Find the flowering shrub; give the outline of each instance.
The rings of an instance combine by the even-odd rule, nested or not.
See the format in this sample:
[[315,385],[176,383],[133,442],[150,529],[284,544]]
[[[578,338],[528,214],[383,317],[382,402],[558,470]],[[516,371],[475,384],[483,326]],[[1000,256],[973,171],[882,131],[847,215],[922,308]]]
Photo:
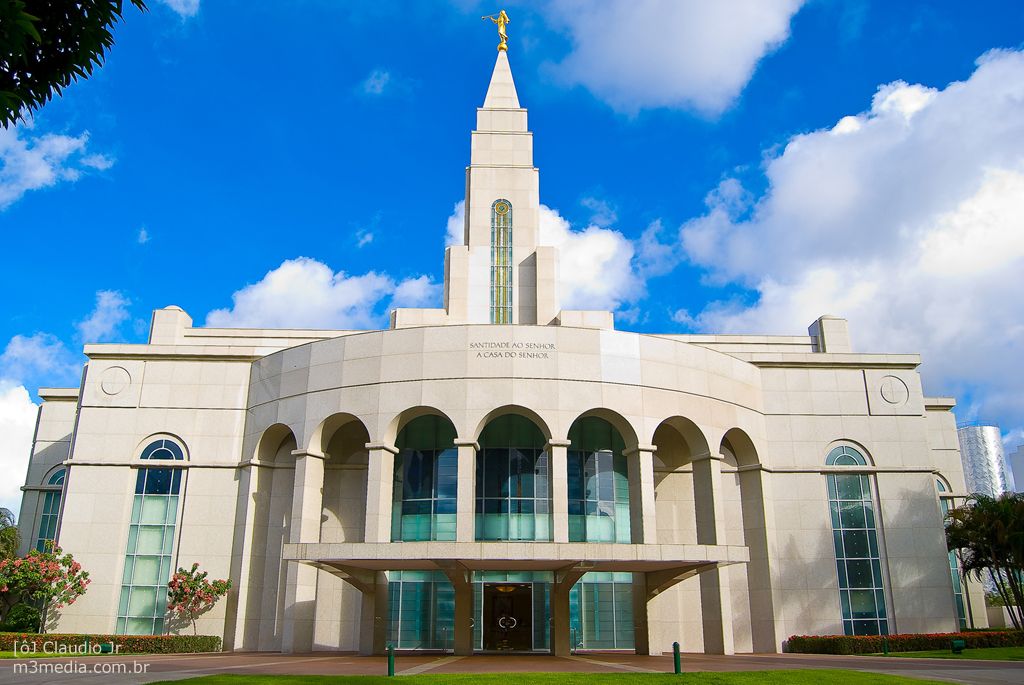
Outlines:
[[835,654],[862,654],[883,652],[883,640],[888,640],[888,651],[897,652],[949,649],[953,639],[963,639],[967,648],[1003,647],[1024,646],[1024,631],[971,631],[957,633],[910,634],[900,634],[885,636],[851,636],[841,635],[819,636],[790,636],[786,642],[786,651],[796,653]]
[[106,643],[113,644],[119,654],[170,654],[212,652],[221,651],[221,640],[220,636],[201,635],[197,636],[157,635],[65,634],[49,634],[44,637],[34,633],[0,633],[0,652],[12,652],[16,646],[22,649],[28,643],[30,651],[41,652],[45,651],[56,652],[62,651],[73,654],[87,642],[91,645]]
[[46,551],[32,551],[22,558],[0,560],[0,623],[4,622],[11,609],[19,603],[28,602],[42,604],[44,616],[48,609],[59,609],[72,604],[84,593],[90,582],[89,575],[70,554],[64,554],[61,548],[49,543]]
[[168,583],[168,610],[174,618],[190,620],[195,635],[196,629],[195,619],[200,615],[213,608],[217,601],[231,589],[231,580],[207,580],[208,573],[204,571],[200,572],[198,563],[194,563],[189,571],[179,567]]

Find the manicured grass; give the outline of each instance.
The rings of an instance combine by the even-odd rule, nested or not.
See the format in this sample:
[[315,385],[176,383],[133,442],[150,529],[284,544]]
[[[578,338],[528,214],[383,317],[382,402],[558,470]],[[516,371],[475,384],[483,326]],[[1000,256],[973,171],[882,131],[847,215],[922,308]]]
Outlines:
[[[770,671],[722,673],[703,672],[682,674],[614,673],[528,673],[524,672],[485,674],[427,674],[401,677],[397,682],[401,685],[444,685],[450,683],[480,685],[607,685],[633,684],[650,685],[686,684],[693,685],[820,685],[824,682],[834,685],[920,685],[927,683],[934,685],[949,685],[943,683],[880,674],[843,670],[776,670]],[[329,685],[393,685],[397,680],[381,676],[285,676],[253,675],[217,675],[173,681],[180,684],[201,685]]]
[[949,649],[909,652],[891,652],[888,656],[895,657],[921,658],[965,659],[992,660],[1024,661],[1024,647],[993,647],[991,648],[980,648],[964,649],[961,654],[954,654]]

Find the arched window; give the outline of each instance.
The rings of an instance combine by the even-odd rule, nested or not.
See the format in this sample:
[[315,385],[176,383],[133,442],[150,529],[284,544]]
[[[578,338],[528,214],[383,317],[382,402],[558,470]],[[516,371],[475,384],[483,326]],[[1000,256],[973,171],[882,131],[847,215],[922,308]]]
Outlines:
[[490,305],[491,323],[500,324],[511,324],[513,299],[512,290],[512,206],[508,200],[500,199],[492,203],[491,222],[491,278]]
[[865,457],[858,451],[852,447],[846,446],[839,446],[830,451],[826,459],[826,465],[831,466],[861,466],[868,465]]
[[144,449],[140,456],[142,460],[150,459],[183,460],[184,456],[182,448],[173,441],[164,439],[152,442]]
[[[117,634],[161,634],[163,630],[168,582],[170,578],[177,516],[183,468],[168,466],[148,466],[137,469],[135,489],[118,610],[116,630]],[[149,443],[139,455],[142,460],[170,462],[184,461],[184,449],[173,440],[161,439]]]
[[551,500],[549,462],[545,437],[539,428],[527,418],[513,414],[506,414],[489,422],[480,435],[476,471],[476,540],[551,540]]
[[401,431],[396,442],[399,451],[395,459],[393,489],[392,541],[456,540],[457,448],[453,445],[456,435],[454,427],[448,419],[433,414],[413,419]]
[[569,432],[568,476],[569,541],[631,543],[629,492],[626,457],[622,454],[625,448],[623,439],[617,430],[605,420],[597,417],[584,417],[575,422]]
[[[950,567],[951,580],[954,597],[954,602],[957,613],[959,627],[965,630],[967,626],[963,581],[960,572],[959,560],[955,551],[949,551],[948,555]],[[954,506],[953,498],[949,495],[950,490],[941,478],[936,478],[936,485],[939,495],[940,510],[944,519]]]
[[37,551],[45,551],[48,543],[55,541],[62,500],[62,488],[67,470],[62,468],[53,473],[46,481],[47,490],[44,495],[38,535],[34,547]]
[[[869,476],[861,473],[830,473],[826,476],[840,595],[844,633],[848,635],[869,635],[888,634],[887,610],[876,526],[876,518]],[[859,451],[849,446],[840,446],[829,452],[825,463],[830,466],[865,466],[868,462]]]

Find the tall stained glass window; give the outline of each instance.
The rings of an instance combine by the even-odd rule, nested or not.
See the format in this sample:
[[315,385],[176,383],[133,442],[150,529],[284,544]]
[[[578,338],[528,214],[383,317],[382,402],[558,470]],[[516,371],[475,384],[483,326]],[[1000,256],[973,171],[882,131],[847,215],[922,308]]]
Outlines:
[[492,420],[481,434],[476,469],[476,540],[551,540],[551,504],[549,458],[543,433],[531,420],[517,415],[505,415]]
[[[963,581],[960,572],[959,561],[955,551],[949,551],[948,555],[955,606],[960,629],[967,629]],[[954,506],[953,499],[949,494],[949,490],[941,480],[936,480],[936,486],[939,492],[939,499],[942,516],[946,517]]]
[[[176,523],[182,476],[181,467],[147,467],[138,469],[118,611],[116,633],[121,634],[163,634],[167,600],[167,583],[170,579]],[[151,460],[182,461],[184,457],[181,447],[169,440],[158,440],[147,446],[140,455],[142,459]]]
[[456,436],[454,426],[445,418],[429,414],[410,421],[400,433],[396,445],[399,451],[395,460],[393,490],[392,541],[454,540],[456,533],[457,453],[454,441]]
[[610,423],[598,417],[585,417],[576,421],[569,432],[568,471],[569,541],[631,543],[629,490],[626,458],[623,454],[625,447],[621,435]]
[[500,198],[492,204],[491,221],[491,280],[490,305],[491,323],[500,324],[511,324],[513,299],[512,290],[512,207],[510,202]]
[[47,481],[46,486],[59,488],[46,491],[43,500],[43,504],[38,535],[34,547],[38,551],[46,551],[47,543],[55,540],[62,498],[61,488],[65,479],[66,469],[59,469]]
[[[826,475],[844,631],[848,635],[869,635],[888,634],[887,611],[876,527],[876,519],[869,477],[860,473],[831,473]],[[828,466],[865,466],[867,462],[861,453],[849,446],[840,446],[831,451],[826,460]]]

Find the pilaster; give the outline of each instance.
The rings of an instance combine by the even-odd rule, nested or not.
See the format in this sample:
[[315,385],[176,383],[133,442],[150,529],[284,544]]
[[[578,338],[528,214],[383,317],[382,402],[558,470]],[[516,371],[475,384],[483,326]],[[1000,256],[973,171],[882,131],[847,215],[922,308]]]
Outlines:
[[395,456],[398,450],[392,446],[381,443],[367,443],[368,458],[366,513],[364,542],[384,543],[391,542],[393,482],[394,478]]
[[[697,544],[724,544],[726,539],[726,527],[721,476],[722,455],[709,455],[693,459],[693,482],[696,514]],[[734,654],[734,644],[729,582],[726,571],[720,567],[699,573],[705,653]]]
[[[291,453],[295,458],[295,471],[289,539],[290,543],[318,543],[320,539],[320,527],[323,505],[324,455],[313,451],[297,450]],[[314,630],[317,583],[317,568],[305,564],[289,562],[286,571],[286,591],[282,632],[282,651],[288,653],[312,651]]]
[[458,450],[457,465],[457,507],[456,540],[460,542],[471,542],[475,541],[476,461],[479,444],[472,440],[456,439],[454,443]]
[[653,458],[657,448],[652,445],[639,445],[625,452],[628,462],[628,478],[630,497],[630,509],[631,539],[633,544],[644,543],[657,544],[657,531]]
[[565,543],[569,542],[568,513],[568,478],[567,451],[572,442],[566,440],[550,440],[547,447],[549,451],[552,491],[552,523],[553,543]]

